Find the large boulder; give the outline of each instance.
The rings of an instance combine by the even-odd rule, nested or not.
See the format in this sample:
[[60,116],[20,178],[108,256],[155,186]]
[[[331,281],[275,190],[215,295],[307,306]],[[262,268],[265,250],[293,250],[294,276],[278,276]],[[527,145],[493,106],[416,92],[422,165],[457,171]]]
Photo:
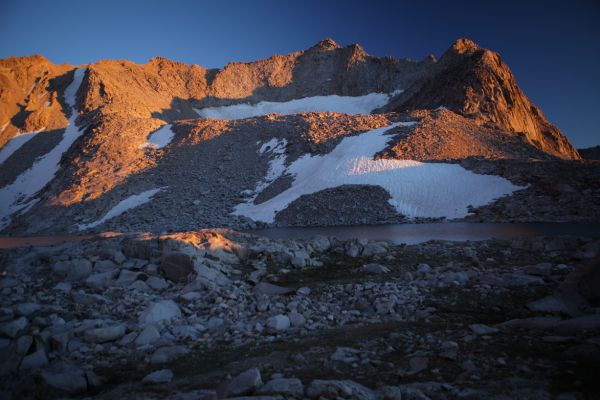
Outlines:
[[87,389],[87,382],[85,372],[77,367],[64,363],[58,363],[43,371],[42,371],[40,375],[43,381],[51,391],[61,393],[72,394],[70,395],[84,393]]
[[124,324],[118,324],[110,326],[92,329],[85,332],[84,336],[87,341],[94,343],[102,343],[114,341],[119,339],[124,336],[126,329]]
[[191,255],[181,252],[172,252],[163,257],[162,261],[159,268],[160,273],[166,278],[174,282],[186,282],[191,274],[194,273],[194,261]]
[[52,268],[53,273],[59,276],[59,277],[68,281],[77,281],[82,280],[88,277],[92,272],[92,265],[90,261],[86,259],[74,259],[72,260],[60,261],[55,263]]
[[231,381],[221,384],[217,389],[217,397],[221,399],[251,394],[263,384],[260,372],[257,368],[252,368],[234,377]]

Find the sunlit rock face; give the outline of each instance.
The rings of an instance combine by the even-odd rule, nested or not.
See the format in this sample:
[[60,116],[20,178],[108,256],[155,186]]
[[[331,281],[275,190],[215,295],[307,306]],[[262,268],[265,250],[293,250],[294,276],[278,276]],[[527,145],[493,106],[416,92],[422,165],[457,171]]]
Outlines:
[[[459,162],[473,157],[489,159],[521,159],[578,158],[565,137],[546,121],[515,84],[512,74],[496,55],[466,40],[457,41],[438,62],[433,57],[417,62],[389,57],[376,58],[357,45],[342,47],[329,38],[306,50],[248,63],[231,63],[218,71],[156,57],[145,64],[108,60],[76,68],[68,65],[56,66],[42,57],[0,59],[0,79],[8,82],[0,110],[0,192],[6,204],[3,225],[21,232],[40,232],[56,230],[166,228],[183,224],[188,228],[238,223],[246,217],[235,210],[255,195],[252,206],[269,201],[289,189],[299,174],[291,173],[297,160],[340,153],[339,146],[344,139],[400,122],[415,121],[414,126],[392,131],[377,151],[364,156],[363,165],[409,165],[409,161]],[[421,206],[407,206],[393,193],[400,179],[396,174],[383,184],[375,173],[356,175],[343,173],[347,178],[319,188],[324,191],[345,185],[377,185],[392,197],[379,208],[392,206],[403,217],[456,217],[464,214],[465,204],[459,205],[460,212],[426,213]],[[274,139],[281,156],[275,165],[269,151],[262,155],[257,148]],[[419,168],[392,168],[397,171],[423,171],[432,167],[425,164]],[[503,93],[494,103],[487,100],[491,93]],[[25,111],[13,105],[25,103]],[[265,188],[257,193],[261,181]]]

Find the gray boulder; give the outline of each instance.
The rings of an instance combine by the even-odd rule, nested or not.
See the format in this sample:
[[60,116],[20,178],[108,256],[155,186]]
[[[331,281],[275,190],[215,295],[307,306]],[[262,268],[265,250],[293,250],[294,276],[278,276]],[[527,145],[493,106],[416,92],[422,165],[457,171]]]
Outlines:
[[174,374],[170,369],[164,369],[162,370],[155,371],[147,375],[143,378],[142,383],[147,384],[154,384],[167,383],[172,381]]
[[159,268],[160,273],[166,278],[174,282],[186,282],[191,274],[194,273],[194,262],[190,254],[179,252],[174,252],[169,254],[168,254],[163,258]]
[[275,395],[283,395],[287,397],[302,398],[304,394],[304,387],[302,383],[299,379],[293,378],[276,378],[278,379],[273,379],[268,382],[263,386],[259,388],[257,392],[258,394]]
[[78,281],[82,280],[88,277],[92,272],[92,265],[90,261],[86,259],[75,259],[71,260],[63,261],[56,262],[52,268],[53,273],[66,280],[71,282]]
[[236,376],[229,382],[221,384],[217,389],[217,397],[221,399],[251,394],[263,384],[260,372],[257,368],[252,368]]

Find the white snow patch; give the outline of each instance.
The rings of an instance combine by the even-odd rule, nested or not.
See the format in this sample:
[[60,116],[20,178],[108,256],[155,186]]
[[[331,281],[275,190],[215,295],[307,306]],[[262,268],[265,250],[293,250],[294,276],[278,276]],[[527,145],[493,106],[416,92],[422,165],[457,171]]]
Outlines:
[[167,188],[165,187],[152,189],[129,197],[121,201],[110,210],[101,218],[89,224],[79,224],[78,227],[79,231],[95,227],[111,219],[120,215],[130,209],[137,207],[150,201],[154,195]]
[[402,91],[397,90],[390,94],[382,93],[372,93],[362,96],[340,96],[336,95],[308,97],[284,102],[274,102],[262,101],[256,104],[241,104],[218,107],[211,107],[199,109],[194,109],[201,118],[209,118],[233,120],[265,115],[273,113],[282,114],[293,114],[305,112],[337,112],[351,114],[359,114],[368,115],[374,110],[383,106],[395,95]]
[[36,160],[30,168],[17,177],[13,183],[0,188],[0,230],[4,229],[10,222],[10,216],[16,212],[25,210],[32,206],[35,201],[34,195],[53,179],[59,168],[59,162],[64,152],[68,150],[74,141],[80,136],[82,131],[74,124],[78,114],[74,107],[76,102],[75,96],[84,76],[85,69],[76,69],[73,81],[67,88],[64,93],[65,101],[72,110],[71,116],[61,141],[50,151]]
[[0,165],[7,159],[16,151],[35,136],[46,128],[41,129],[36,131],[25,133],[21,133],[15,136],[8,141],[0,151]]
[[164,147],[168,145],[174,137],[174,133],[172,130],[172,125],[166,124],[154,132],[148,137],[148,141],[140,146],[140,148],[144,148],[159,149]]
[[264,144],[258,149],[258,154],[262,155],[266,153],[270,154],[272,158],[269,164],[269,168],[265,177],[262,181],[258,182],[254,191],[254,196],[252,200],[263,190],[271,184],[276,179],[282,175],[285,171],[285,163],[286,157],[285,152],[287,144],[287,139],[278,139],[274,138]]
[[[391,196],[390,203],[400,213],[408,217],[431,217],[460,218],[468,214],[467,207],[471,205],[477,207],[522,188],[501,177],[475,174],[455,164],[435,163],[425,163],[409,160],[373,159],[374,155],[385,148],[390,137],[384,133],[397,126],[411,126],[414,122],[399,122],[386,127],[366,132],[358,136],[344,138],[334,150],[325,155],[303,155],[279,174],[290,173],[294,179],[291,187],[273,198],[258,205],[254,204],[252,199],[238,205],[233,213],[237,215],[243,215],[258,221],[273,222],[276,213],[284,209],[300,196],[347,184],[361,184],[378,185],[384,188]],[[273,169],[280,171],[279,165],[284,163],[285,153],[270,162],[276,165]],[[268,178],[274,180],[269,168]]]

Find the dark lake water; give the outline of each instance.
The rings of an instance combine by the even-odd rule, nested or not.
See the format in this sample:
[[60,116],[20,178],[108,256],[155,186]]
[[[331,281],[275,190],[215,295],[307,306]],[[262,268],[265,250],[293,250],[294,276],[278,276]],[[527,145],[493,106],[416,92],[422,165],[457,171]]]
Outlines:
[[414,244],[432,240],[470,241],[483,240],[494,238],[501,239],[507,239],[523,237],[573,235],[600,238],[600,223],[484,223],[448,222],[446,223],[407,224],[353,226],[333,227],[306,227],[272,228],[254,230],[246,232],[274,239],[308,239],[318,235],[331,236],[344,240],[355,238],[362,238],[374,240],[385,240],[400,244]]
[[[571,235],[600,238],[600,223],[478,223],[449,222],[445,223],[405,224],[352,226],[332,227],[300,227],[259,229],[244,232],[275,239],[309,239],[316,236],[331,236],[344,240],[355,238],[361,238],[373,240],[384,240],[399,244],[414,244],[432,240],[471,241],[484,240],[492,238],[507,239],[523,237]],[[43,246],[110,236],[109,235],[58,235],[19,237],[0,236],[0,249],[30,246]]]

